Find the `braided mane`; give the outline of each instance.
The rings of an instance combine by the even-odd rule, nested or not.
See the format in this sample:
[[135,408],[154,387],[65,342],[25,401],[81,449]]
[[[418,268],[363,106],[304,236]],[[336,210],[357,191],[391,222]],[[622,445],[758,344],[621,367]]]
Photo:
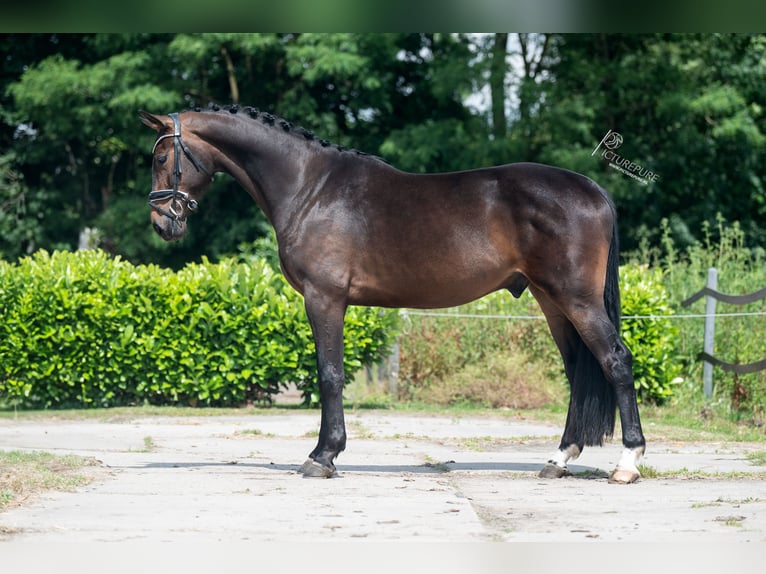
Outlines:
[[367,156],[385,162],[382,158],[351,148],[333,144],[328,140],[317,137],[314,133],[300,126],[296,126],[291,122],[270,113],[262,111],[255,107],[250,106],[228,105],[221,106],[217,104],[212,103],[205,109],[197,107],[191,111],[202,112],[228,113],[234,115],[242,113],[254,120],[259,120],[264,124],[301,138],[309,142],[317,142],[321,147],[328,148],[333,148],[340,152],[348,152],[353,153],[359,156]]

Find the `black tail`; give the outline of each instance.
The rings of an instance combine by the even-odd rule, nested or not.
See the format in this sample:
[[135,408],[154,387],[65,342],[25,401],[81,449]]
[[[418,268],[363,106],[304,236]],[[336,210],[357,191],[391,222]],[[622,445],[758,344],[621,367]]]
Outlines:
[[[570,405],[567,426],[575,438],[577,444],[589,446],[599,446],[603,444],[604,438],[613,436],[616,413],[616,395],[613,387],[606,378],[594,355],[580,338],[578,344],[574,374],[571,383]],[[613,231],[608,256],[604,297],[605,307],[610,320],[619,334],[620,328],[619,253],[615,208],[611,202],[613,220]]]

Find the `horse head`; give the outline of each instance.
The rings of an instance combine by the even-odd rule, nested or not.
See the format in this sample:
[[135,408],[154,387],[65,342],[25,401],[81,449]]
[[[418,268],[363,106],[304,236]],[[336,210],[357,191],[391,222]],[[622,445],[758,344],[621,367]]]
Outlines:
[[194,152],[181,135],[181,120],[177,113],[164,116],[157,116],[141,110],[139,115],[142,122],[156,131],[158,136],[152,151],[152,190],[149,194],[149,204],[152,208],[151,217],[153,227],[161,237],[167,241],[180,239],[186,232],[186,219],[189,214],[197,209],[199,198],[212,180],[212,172],[205,167],[205,159],[210,166],[210,160],[200,140],[192,133],[188,140],[196,148]]

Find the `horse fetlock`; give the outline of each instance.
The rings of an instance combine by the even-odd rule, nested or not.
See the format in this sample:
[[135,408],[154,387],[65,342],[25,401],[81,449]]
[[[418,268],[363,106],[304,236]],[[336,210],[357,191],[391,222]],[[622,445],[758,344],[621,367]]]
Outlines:
[[639,463],[645,452],[645,444],[641,444],[635,447],[628,447],[624,448],[617,466],[618,469],[637,470],[638,463]]
[[615,469],[611,474],[609,478],[609,483],[614,484],[631,484],[637,481],[641,476],[638,468],[638,464],[645,451],[645,446],[644,444],[631,448],[624,448],[620,459]]

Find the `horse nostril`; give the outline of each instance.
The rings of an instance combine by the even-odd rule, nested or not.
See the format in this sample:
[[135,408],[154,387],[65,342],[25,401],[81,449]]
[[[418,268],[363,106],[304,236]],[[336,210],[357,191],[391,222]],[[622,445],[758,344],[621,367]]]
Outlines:
[[156,222],[152,222],[154,230],[162,237],[164,237],[164,230],[160,224]]

